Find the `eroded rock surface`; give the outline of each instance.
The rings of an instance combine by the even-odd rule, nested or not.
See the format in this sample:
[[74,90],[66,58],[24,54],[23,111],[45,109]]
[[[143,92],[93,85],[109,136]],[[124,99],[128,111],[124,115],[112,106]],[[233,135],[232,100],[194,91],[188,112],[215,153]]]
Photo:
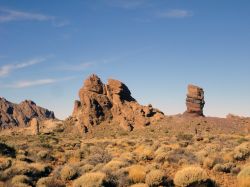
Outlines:
[[204,97],[204,93],[203,89],[197,86],[192,85],[188,85],[188,92],[186,100],[186,104],[187,108],[186,112],[184,113],[185,115],[194,116],[204,116],[203,111],[203,110],[205,103]]
[[147,106],[141,106],[131,95],[131,93],[127,86],[121,82],[113,79],[109,79],[107,84],[103,84],[100,78],[96,75],[92,75],[84,81],[84,86],[80,89],[79,94],[80,101],[75,101],[75,105],[74,110],[72,115],[87,133],[90,127],[101,124],[103,122],[115,122],[120,125],[124,128],[128,130],[132,130],[135,128],[140,128],[149,125],[154,122],[164,117],[164,115],[160,110],[154,109],[151,105]]
[[15,104],[8,101],[4,98],[0,97],[0,128],[4,129],[5,128],[10,128],[16,126],[24,127],[25,126],[29,125],[30,121],[34,118],[38,120],[50,119],[54,119],[55,118],[54,113],[48,110],[43,108],[36,105],[33,101],[27,100],[24,101],[19,104]]

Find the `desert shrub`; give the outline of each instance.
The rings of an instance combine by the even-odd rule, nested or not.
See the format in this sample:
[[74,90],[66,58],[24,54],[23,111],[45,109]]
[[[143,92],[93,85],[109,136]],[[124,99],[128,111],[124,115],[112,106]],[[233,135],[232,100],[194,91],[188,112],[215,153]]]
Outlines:
[[184,150],[186,149],[181,148],[173,150],[168,153],[167,161],[170,163],[180,163],[180,161],[184,162],[185,163],[193,164],[197,163],[197,159],[195,155],[191,152]]
[[157,163],[164,163],[168,158],[168,153],[164,152],[157,154],[154,159]]
[[121,161],[116,160],[112,160],[106,164],[103,168],[104,171],[109,171],[110,172],[115,171],[121,168],[122,167],[123,167],[127,164]]
[[41,178],[37,181],[36,186],[37,187],[65,187],[65,184],[61,181],[53,177],[43,177],[45,178]]
[[119,160],[124,162],[130,164],[130,165],[135,163],[136,161],[136,155],[133,153],[129,152],[125,152],[121,154],[119,158]]
[[137,183],[144,182],[145,180],[146,174],[146,170],[144,166],[138,165],[134,165],[129,168],[129,173],[128,177],[131,182],[133,183]]
[[238,175],[241,170],[242,169],[238,166],[235,167],[231,169],[231,173],[234,175]]
[[208,169],[213,169],[213,167],[217,164],[221,163],[224,161],[220,158],[214,157],[209,158],[211,157],[206,157],[208,158],[205,158],[203,162],[203,166]]
[[106,176],[107,178],[106,174],[100,172],[96,172],[94,173],[87,173],[82,176],[74,181],[73,186],[74,187],[98,187],[107,186],[108,184],[107,180],[106,182]]
[[165,162],[167,158],[169,150],[170,152],[171,150],[171,148],[166,146],[162,146],[158,148],[155,152],[155,158],[154,160],[159,163]]
[[82,151],[78,150],[70,150],[66,151],[64,155],[65,157],[65,162],[72,164],[74,164],[80,162],[84,157],[84,155]]
[[144,145],[140,146],[137,148],[136,148],[135,152],[138,156],[138,159],[141,160],[152,160],[154,157],[154,152],[150,147],[146,146],[142,146]]
[[96,165],[100,163],[107,163],[112,160],[112,156],[106,151],[102,149],[93,149],[91,152],[91,156],[89,156],[88,161],[88,163],[92,165]]
[[47,160],[50,161],[51,161],[55,159],[51,156],[49,151],[43,150],[41,152],[40,150],[37,154],[38,160],[43,161]]
[[107,173],[109,180],[114,181],[113,184],[117,184],[114,186],[129,186],[130,184],[130,180],[128,178],[128,168],[122,168],[120,169],[119,169],[115,171],[114,171],[111,173],[107,172]]
[[180,140],[185,141],[191,141],[193,137],[193,135],[191,134],[179,133],[176,137],[178,141],[182,141]]
[[243,168],[241,172],[238,174],[237,178],[239,186],[240,187],[249,187],[250,185],[250,166],[246,166],[248,167]]
[[236,147],[234,151],[234,159],[237,160],[246,160],[250,155],[250,143],[246,142]]
[[11,187],[33,187],[31,185],[23,183],[15,183],[17,184],[12,185],[14,184],[11,184]]
[[84,165],[79,168],[79,172],[81,175],[85,173],[89,172],[94,169],[94,166],[90,164],[86,164]]
[[77,175],[77,171],[74,167],[67,165],[63,167],[60,173],[61,179],[66,180],[70,180],[74,179]]
[[30,175],[34,177],[44,177],[48,176],[51,172],[52,171],[52,167],[48,165],[39,163],[31,163],[30,165],[29,163],[30,170],[31,168],[31,173],[28,173],[28,177]]
[[11,167],[12,163],[11,159],[7,158],[0,158],[0,170],[4,170],[10,167]]
[[209,186],[213,186],[213,184],[211,180],[209,178],[207,174],[202,168],[193,166],[195,167],[189,166],[191,167],[187,167],[179,171],[175,174],[174,180],[174,184],[179,187],[189,187],[198,185]]
[[134,184],[129,187],[148,187],[148,185],[144,183],[136,183],[138,184]]
[[4,143],[0,142],[0,155],[12,157],[14,158],[16,155],[16,150],[12,147]]
[[47,165],[45,165],[38,163],[33,163],[29,164],[25,162],[17,161],[19,162],[15,162],[15,164],[11,165],[13,166],[7,169],[3,172],[3,180],[6,180],[16,175],[26,175],[33,178],[34,179],[41,178],[39,177],[44,177],[49,175],[51,171],[51,167]]
[[146,176],[145,182],[150,186],[148,187],[157,187],[162,185],[166,185],[167,181],[166,183],[166,176],[165,176],[163,171],[159,170],[153,170],[149,172]]
[[32,183],[32,182],[29,177],[28,177],[24,175],[16,175],[18,176],[14,176],[11,181],[11,184],[14,186],[23,185],[21,184],[26,184],[27,185]]
[[228,163],[224,164],[216,164],[213,169],[215,171],[219,172],[230,173],[233,168],[237,166],[236,165],[232,163]]

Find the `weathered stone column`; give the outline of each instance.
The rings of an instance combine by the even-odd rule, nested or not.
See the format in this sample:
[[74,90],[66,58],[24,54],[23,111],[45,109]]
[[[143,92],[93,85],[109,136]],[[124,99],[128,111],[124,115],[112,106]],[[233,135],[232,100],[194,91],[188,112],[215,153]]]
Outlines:
[[186,100],[186,104],[187,108],[186,113],[185,111],[184,115],[197,116],[204,116],[203,111],[203,110],[205,103],[204,97],[204,93],[203,89],[197,86],[193,85],[188,85],[188,92]]

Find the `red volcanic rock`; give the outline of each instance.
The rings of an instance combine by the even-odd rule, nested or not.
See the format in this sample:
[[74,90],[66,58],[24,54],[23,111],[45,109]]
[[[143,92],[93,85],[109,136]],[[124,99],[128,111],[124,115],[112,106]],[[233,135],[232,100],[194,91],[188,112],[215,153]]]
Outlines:
[[80,89],[79,94],[80,101],[75,101],[75,105],[74,110],[72,116],[77,119],[79,123],[84,129],[86,133],[90,127],[101,124],[103,122],[117,122],[122,127],[128,130],[132,130],[135,128],[143,127],[149,125],[154,122],[162,118],[164,115],[162,112],[149,106],[142,106],[131,96],[131,92],[125,84],[117,80],[109,79],[107,85],[103,84],[99,77],[95,75],[92,75],[84,81],[84,86]]
[[8,128],[16,126],[26,126],[28,125],[32,118],[36,118],[39,120],[49,119],[53,119],[55,118],[54,113],[46,109],[42,108],[38,106],[32,101],[26,100],[20,103],[21,104],[16,104],[12,103],[1,97],[0,98],[0,128]]
[[197,86],[192,85],[188,85],[188,92],[186,100],[186,104],[187,108],[186,112],[184,113],[185,115],[196,116],[204,116],[203,114],[203,110],[205,103],[204,97],[204,93],[203,89]]

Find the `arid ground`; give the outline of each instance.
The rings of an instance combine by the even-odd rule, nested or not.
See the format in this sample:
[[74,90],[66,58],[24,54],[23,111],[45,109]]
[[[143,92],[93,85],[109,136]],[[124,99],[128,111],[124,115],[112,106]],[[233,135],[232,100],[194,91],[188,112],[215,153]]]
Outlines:
[[225,119],[205,117],[191,118],[178,116],[167,116],[157,123],[142,129],[137,129],[131,132],[125,131],[116,124],[102,124],[93,128],[89,133],[82,134],[75,132],[75,124],[69,120],[63,121],[49,120],[46,125],[52,128],[41,130],[40,135],[29,135],[28,128],[20,128],[2,131],[0,137],[0,178],[2,186],[87,186],[167,186],[219,186],[230,187],[249,186],[249,177],[244,173],[239,177],[240,171],[249,172],[250,157],[250,119],[231,116]]

